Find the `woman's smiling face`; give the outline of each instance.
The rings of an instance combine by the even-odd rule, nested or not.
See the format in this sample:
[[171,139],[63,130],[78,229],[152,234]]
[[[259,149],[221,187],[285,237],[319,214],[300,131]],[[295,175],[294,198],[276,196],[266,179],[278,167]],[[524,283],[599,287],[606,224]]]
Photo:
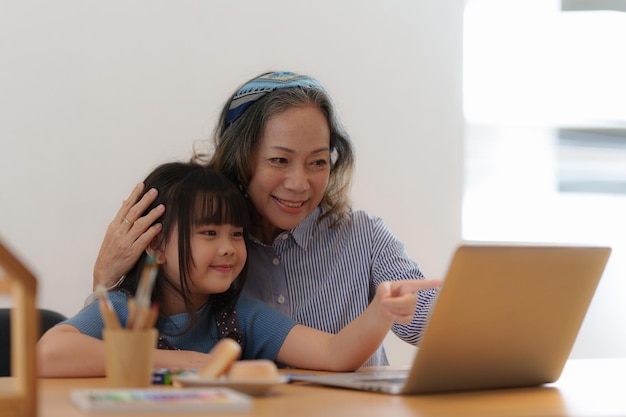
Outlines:
[[329,182],[330,168],[330,132],[327,120],[322,112],[314,106],[304,106],[291,108],[274,116],[268,120],[254,155],[253,173],[247,189],[249,196],[261,218],[261,223],[255,233],[257,238],[266,243],[271,243],[280,232],[294,228],[304,220],[321,202]]

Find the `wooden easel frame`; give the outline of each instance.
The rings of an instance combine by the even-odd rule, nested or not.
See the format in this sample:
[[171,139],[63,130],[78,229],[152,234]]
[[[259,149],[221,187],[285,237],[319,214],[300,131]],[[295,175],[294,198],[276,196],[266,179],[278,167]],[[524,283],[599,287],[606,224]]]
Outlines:
[[7,293],[11,295],[13,304],[11,315],[11,373],[12,385],[7,392],[5,384],[0,385],[0,410],[2,410],[2,416],[21,417],[37,417],[37,388],[36,345],[38,339],[40,322],[36,306],[37,281],[34,275],[0,242],[0,293]]

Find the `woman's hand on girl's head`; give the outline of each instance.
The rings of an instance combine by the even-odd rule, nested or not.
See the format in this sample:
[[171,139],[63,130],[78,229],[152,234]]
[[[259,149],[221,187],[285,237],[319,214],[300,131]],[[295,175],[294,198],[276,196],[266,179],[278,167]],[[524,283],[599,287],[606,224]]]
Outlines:
[[144,184],[139,182],[134,188],[129,196],[124,202],[113,220],[108,227],[94,267],[93,289],[99,284],[109,287],[113,286],[121,276],[127,273],[150,243],[158,234],[161,230],[161,223],[153,224],[165,211],[164,205],[160,205],[151,210],[146,216],[140,217],[157,197],[157,190],[152,189],[147,192],[137,201],[143,192]]
[[378,287],[376,296],[380,301],[380,305],[383,313],[396,322],[402,324],[406,324],[410,323],[414,315],[419,295],[418,291],[440,287],[442,282],[441,280],[427,279],[420,280],[411,280],[389,281],[381,283]]

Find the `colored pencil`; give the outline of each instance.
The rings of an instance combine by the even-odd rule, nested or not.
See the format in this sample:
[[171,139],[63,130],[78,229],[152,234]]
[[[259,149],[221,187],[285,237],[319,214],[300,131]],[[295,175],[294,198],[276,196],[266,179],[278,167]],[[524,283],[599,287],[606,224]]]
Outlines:
[[104,323],[106,328],[113,329],[120,329],[121,325],[118,317],[108,295],[108,293],[104,286],[98,285],[96,288],[96,292],[98,296],[99,300],[99,309]]

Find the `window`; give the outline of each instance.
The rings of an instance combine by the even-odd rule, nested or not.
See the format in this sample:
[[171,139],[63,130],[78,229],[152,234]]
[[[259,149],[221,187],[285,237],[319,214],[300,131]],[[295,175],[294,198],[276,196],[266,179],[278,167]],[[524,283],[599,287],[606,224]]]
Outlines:
[[463,239],[477,241],[559,242],[608,245],[613,247],[613,253],[573,351],[572,357],[623,356],[626,352],[626,309],[622,300],[626,290],[626,147],[626,62],[623,58],[623,42],[626,37],[626,13],[614,11],[561,11],[560,2],[552,0],[468,0],[465,11],[464,32],[464,108],[466,123],[465,187],[463,205]]

